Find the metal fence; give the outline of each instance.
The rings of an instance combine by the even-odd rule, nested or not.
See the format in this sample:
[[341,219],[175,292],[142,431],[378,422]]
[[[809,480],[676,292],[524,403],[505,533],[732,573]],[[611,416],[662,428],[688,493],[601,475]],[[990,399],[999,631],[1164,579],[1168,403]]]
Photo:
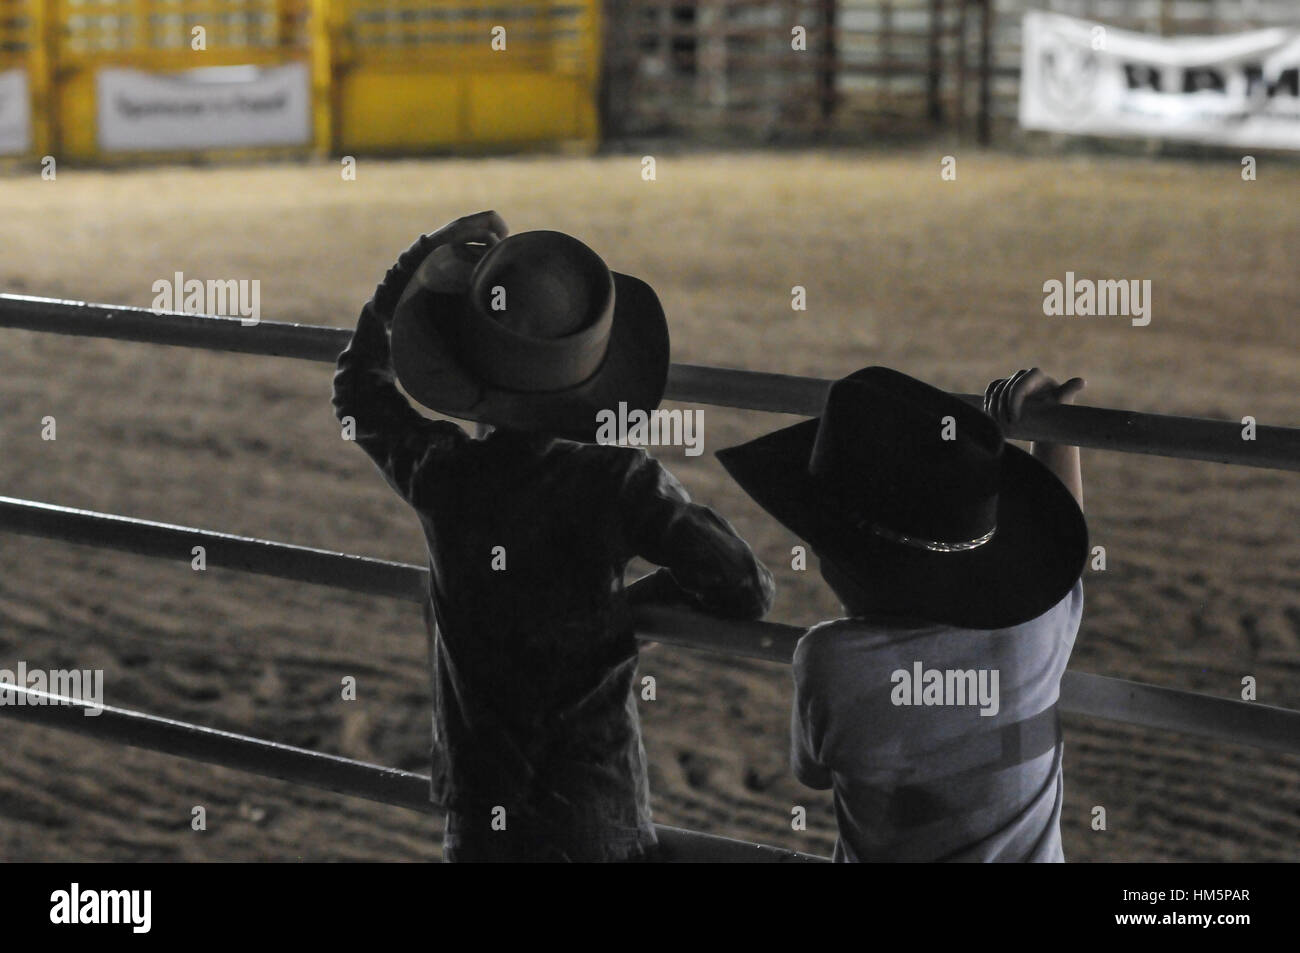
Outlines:
[[480,148],[552,140],[594,143],[598,135],[597,102],[601,63],[601,18],[598,0],[327,0],[315,0],[312,44],[317,67],[318,100],[328,101],[329,108],[318,111],[318,146],[333,152],[407,152],[452,147]]
[[[1047,9],[1100,20],[1114,27],[1171,35],[1213,33],[1300,22],[1295,0],[0,0],[0,84],[31,104],[23,145],[0,148],[4,155],[112,162],[216,152],[401,153],[491,149],[560,141],[592,147],[603,137],[625,140],[657,135],[807,141],[832,137],[851,141],[951,127],[989,142],[994,127],[1010,127],[1019,87],[1021,19],[1026,9]],[[291,81],[294,105],[285,112],[304,128],[290,140],[208,141],[182,121],[166,149],[140,130],[164,120],[133,117],[124,133],[105,135],[115,96],[100,85],[102,74],[133,71],[146,81],[138,106],[152,110],[194,108],[192,80],[212,67],[246,68],[249,77],[288,65],[310,74]],[[193,30],[205,30],[206,46],[195,50]],[[309,118],[299,116],[297,98],[309,100]]]
[[[414,601],[425,598],[428,571],[423,567],[0,496],[0,529],[160,558],[190,561],[195,544],[204,545],[209,565]],[[421,776],[125,710],[105,708],[106,717],[82,718],[67,698],[56,705],[0,705],[0,713],[40,724],[424,811],[436,810],[427,800],[427,780]],[[137,308],[0,294],[0,327],[288,357],[332,363],[350,338],[348,330],[269,322],[244,327],[238,319],[156,312]],[[1029,413],[1008,435],[1098,448],[1300,471],[1300,429],[1260,426],[1254,440],[1242,440],[1240,423],[1064,405]],[[1061,707],[1065,712],[1290,753],[1300,753],[1300,711],[1071,671],[1061,681]],[[679,364],[671,368],[667,397],[674,400],[805,415],[818,414],[829,380]],[[788,663],[802,628],[786,624],[723,620],[669,607],[642,607],[636,615],[640,638],[706,651]],[[673,828],[660,828],[668,860],[810,861],[808,855]]]
[[[973,130],[984,143],[1014,119],[1019,86],[1021,20],[1026,9],[1044,9],[1100,21],[1117,28],[1170,35],[1213,34],[1300,22],[1295,0],[607,0],[607,133],[617,137],[665,134],[711,135],[717,131],[744,136],[791,140],[828,136],[857,140],[876,135],[914,134],[942,126],[964,133]],[[792,28],[805,30],[805,45],[792,47]]]

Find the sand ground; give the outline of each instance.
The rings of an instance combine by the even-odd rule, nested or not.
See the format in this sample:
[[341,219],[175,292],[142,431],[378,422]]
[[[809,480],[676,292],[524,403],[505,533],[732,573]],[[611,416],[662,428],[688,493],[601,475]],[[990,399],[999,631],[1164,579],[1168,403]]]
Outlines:
[[[1084,403],[1297,426],[1300,336],[1297,329],[1300,167],[1263,165],[1257,181],[1243,182],[1237,164],[959,154],[957,181],[941,181],[940,151],[659,156],[656,182],[642,181],[640,157],[361,162],[357,181],[344,182],[334,164],[61,172],[53,183],[26,172],[0,178],[0,290],[149,306],[153,281],[173,275],[261,280],[263,318],[347,326],[393,259],[419,233],[463,213],[494,206],[516,231],[540,226],[570,231],[657,289],[670,316],[676,360],[833,377],[879,362],[967,393],[1022,365],[1089,379]],[[417,562],[423,557],[417,525],[354,446],[341,440],[330,409],[327,365],[0,330],[0,494]],[[413,605],[0,534],[0,667],[103,668],[107,702],[408,769],[424,770],[429,717],[420,616]],[[1088,520],[1109,565],[1085,578],[1087,606],[1073,668],[1233,697],[1252,674],[1262,702],[1300,708],[1300,474],[1084,451]],[[5,721],[0,793],[0,858],[7,860],[431,860],[439,857],[437,819]],[[1294,860],[1300,857],[1300,758],[1069,716],[1063,829],[1072,860]],[[658,821],[828,854],[834,829],[827,797],[801,788],[787,772],[788,671],[780,665],[721,658],[660,646],[645,653],[641,669],[658,677],[658,700],[641,704]],[[696,497],[726,514],[779,576],[778,620],[809,623],[836,611],[816,577],[789,569],[792,539],[730,484],[710,453],[790,419],[707,407],[704,457],[662,453]],[[1043,281],[1076,275],[1153,281],[1153,319],[1142,329],[1121,318],[1045,318]],[[791,830],[791,806],[809,807],[809,830]],[[343,676],[357,677],[359,699],[340,700]],[[207,831],[190,830],[193,806],[207,808]],[[807,288],[807,311],[791,310],[792,286]],[[42,417],[57,418],[57,441],[41,440]],[[1105,832],[1089,827],[1096,804],[1109,814]]]

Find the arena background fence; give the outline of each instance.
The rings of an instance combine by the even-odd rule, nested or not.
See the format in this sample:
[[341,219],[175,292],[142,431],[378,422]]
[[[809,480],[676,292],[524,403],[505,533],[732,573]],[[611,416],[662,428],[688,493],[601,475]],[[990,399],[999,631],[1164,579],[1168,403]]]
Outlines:
[[[439,149],[482,149],[542,142],[594,143],[598,137],[597,106],[601,61],[601,13],[597,0],[183,0],[0,0],[0,71],[22,70],[31,100],[29,157],[101,162],[173,159],[201,154],[416,153]],[[201,87],[247,88],[245,104],[268,72],[296,66],[290,103],[271,104],[301,133],[227,144],[195,140],[192,145],[153,142],[146,127],[164,112],[206,109],[205,117],[218,118],[234,97],[197,107],[195,95]],[[135,71],[133,114],[116,123],[129,129],[108,141],[105,115],[125,97],[101,88],[106,71]],[[504,27],[504,49],[491,46],[493,28]],[[284,96],[283,84],[260,95]],[[201,120],[187,134],[203,136]],[[203,48],[194,48],[199,27]],[[139,145],[119,142],[135,136]]]
[[[881,135],[896,137],[947,128],[988,143],[994,134],[1014,127],[1019,84],[1021,20],[1026,9],[1047,10],[1099,21],[1117,28],[1168,35],[1209,34],[1300,23],[1300,10],[1294,0],[746,0],[608,0],[606,134],[615,137],[682,134],[707,137],[722,134],[786,141],[828,137],[853,140]],[[807,28],[807,50],[792,52],[790,26]]]
[[[213,154],[370,154],[492,150],[566,142],[588,150],[603,139],[630,140],[664,136],[702,140],[853,141],[950,129],[984,142],[1015,127],[1021,52],[1021,19],[1026,9],[1045,9],[1095,20],[1119,28],[1170,35],[1203,34],[1300,23],[1295,0],[0,0],[0,77],[17,69],[24,79],[32,117],[24,157],[119,162]],[[244,70],[247,80],[293,64],[301,66],[303,107],[288,112],[304,131],[294,142],[139,146],[105,141],[103,102],[114,99],[96,88],[102,71],[128,69],[170,84],[184,102],[183,86],[203,69]],[[491,33],[497,25],[506,28],[506,49],[492,49]],[[206,30],[206,50],[192,50],[193,28]],[[794,28],[805,30],[803,50],[791,49]],[[141,94],[145,108],[161,107]]]
[[[0,529],[159,558],[191,561],[194,546],[203,545],[208,565],[415,601],[424,599],[429,579],[423,567],[0,496]],[[86,718],[75,700],[9,684],[0,688],[9,696],[0,713],[50,727],[424,811],[438,810],[427,801],[427,777],[109,706],[96,717]],[[99,337],[333,362],[351,334],[343,329],[264,322],[249,327],[234,319],[0,294],[0,327]],[[1120,450],[1300,471],[1300,429],[1260,426],[1257,441],[1242,440],[1239,423],[1081,407],[1060,407],[1029,415],[1010,435]],[[1062,680],[1060,706],[1065,712],[1290,753],[1300,753],[1300,711],[1071,671]],[[788,624],[722,620],[671,607],[647,606],[637,609],[638,637],[700,650],[787,663],[802,629]],[[672,366],[668,398],[783,413],[816,414],[829,381],[690,365]],[[668,860],[807,861],[825,859],[706,834],[660,827]]]

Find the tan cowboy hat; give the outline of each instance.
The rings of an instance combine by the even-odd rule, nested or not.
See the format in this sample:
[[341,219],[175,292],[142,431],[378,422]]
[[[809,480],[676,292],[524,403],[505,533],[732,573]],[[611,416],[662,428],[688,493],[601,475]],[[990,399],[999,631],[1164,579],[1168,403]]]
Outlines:
[[[669,366],[669,339],[665,314],[654,291],[640,279],[611,271],[594,251],[577,239],[561,232],[540,230],[515,234],[486,249],[468,245],[435,249],[412,277],[396,308],[392,330],[392,361],[399,381],[414,399],[436,411],[460,418],[592,441],[597,428],[597,412],[626,403],[630,409],[653,410],[662,398]],[[448,280],[457,265],[469,276]]]

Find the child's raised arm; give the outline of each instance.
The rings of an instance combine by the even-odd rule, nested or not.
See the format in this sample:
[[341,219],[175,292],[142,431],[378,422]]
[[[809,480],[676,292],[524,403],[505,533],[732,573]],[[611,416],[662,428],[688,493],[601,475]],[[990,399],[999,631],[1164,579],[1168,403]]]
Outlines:
[[[984,410],[1002,425],[1018,422],[1025,404],[1061,403],[1072,403],[1075,396],[1085,388],[1085,381],[1077,376],[1059,385],[1036,367],[1020,370],[1010,378],[994,380],[987,387],[984,400]],[[1083,505],[1082,480],[1078,447],[1039,441],[1031,443],[1031,453],[1054,472],[1074,497],[1082,511]]]
[[454,431],[463,437],[463,432],[454,424],[429,420],[413,408],[394,382],[389,334],[396,305],[417,268],[435,248],[448,243],[479,242],[492,245],[507,233],[507,226],[495,212],[484,212],[458,219],[431,234],[420,236],[389,270],[370,301],[364,305],[353,338],[338,359],[334,382],[333,405],[337,419],[352,431],[351,436],[372,459],[393,488],[410,503],[413,497],[415,474],[437,432]]

